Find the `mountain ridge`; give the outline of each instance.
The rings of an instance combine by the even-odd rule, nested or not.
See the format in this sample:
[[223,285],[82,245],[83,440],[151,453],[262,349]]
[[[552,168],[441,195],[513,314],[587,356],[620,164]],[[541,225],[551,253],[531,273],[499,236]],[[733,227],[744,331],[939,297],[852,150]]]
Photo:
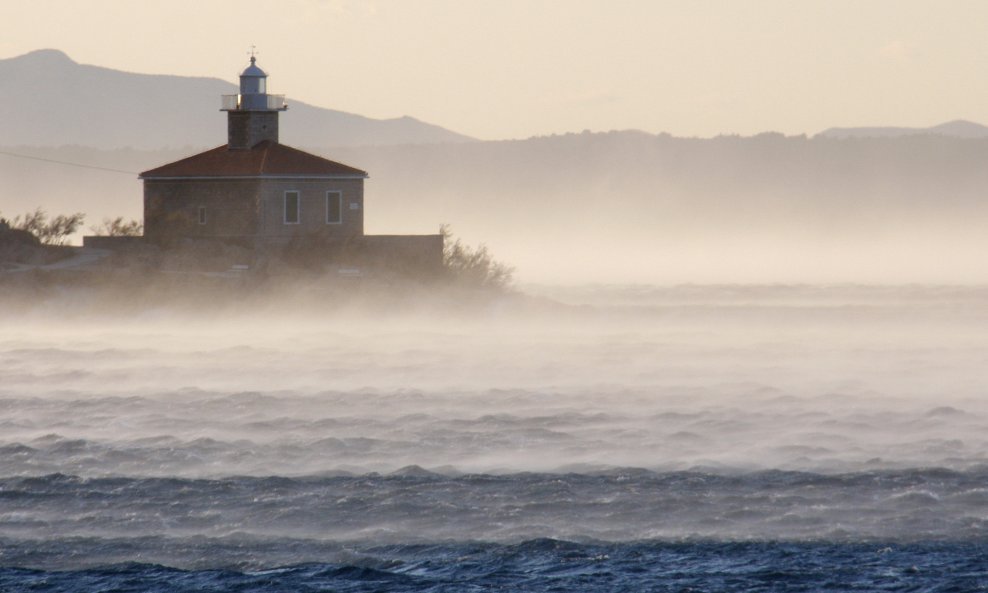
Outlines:
[[833,127],[820,132],[817,136],[828,138],[895,138],[914,135],[939,135],[960,138],[988,138],[988,126],[962,119],[958,119],[925,128],[888,126],[864,127]]
[[[45,146],[82,145],[104,148],[132,147],[140,150],[185,146],[214,146],[226,137],[226,118],[219,113],[219,95],[237,93],[236,85],[217,78],[135,73],[76,62],[58,49],[44,49],[0,60],[0,119],[5,125],[4,145]],[[414,144],[474,141],[470,137],[406,116],[388,119],[377,119],[315,106],[299,101],[289,101],[290,109],[281,121],[282,138],[289,144],[337,146]]]

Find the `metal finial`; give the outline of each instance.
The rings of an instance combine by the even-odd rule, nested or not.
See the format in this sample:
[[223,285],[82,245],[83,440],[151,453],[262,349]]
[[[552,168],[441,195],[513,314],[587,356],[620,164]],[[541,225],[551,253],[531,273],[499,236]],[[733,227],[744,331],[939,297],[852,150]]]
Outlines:
[[256,45],[251,45],[249,54],[250,56],[250,60],[251,64],[254,64],[256,60],[256,57],[255,57],[258,52],[256,50]]

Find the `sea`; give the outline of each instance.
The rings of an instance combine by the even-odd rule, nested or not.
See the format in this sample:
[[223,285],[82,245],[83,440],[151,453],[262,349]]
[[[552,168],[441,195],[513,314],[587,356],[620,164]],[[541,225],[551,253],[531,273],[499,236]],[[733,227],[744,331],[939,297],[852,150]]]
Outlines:
[[240,306],[100,308],[69,295],[0,313],[0,592],[274,591],[397,592],[887,591],[960,592],[988,589],[988,286],[751,285],[701,286],[523,286],[519,294],[463,301],[453,297],[411,304],[399,295],[360,304],[333,297]]

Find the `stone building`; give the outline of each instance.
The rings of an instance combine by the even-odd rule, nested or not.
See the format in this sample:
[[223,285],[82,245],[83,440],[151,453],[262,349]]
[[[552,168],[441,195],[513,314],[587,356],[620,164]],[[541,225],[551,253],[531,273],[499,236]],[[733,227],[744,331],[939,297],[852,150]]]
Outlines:
[[334,252],[326,254],[359,265],[371,265],[437,272],[442,266],[442,237],[438,235],[369,236],[364,234],[364,181],[368,176],[365,171],[292,148],[279,142],[278,117],[287,107],[284,96],[267,94],[267,74],[257,66],[252,55],[249,67],[241,73],[239,94],[222,96],[222,110],[228,114],[227,144],[141,173],[144,189],[144,241],[164,247],[206,241],[233,242],[266,253],[305,240]]

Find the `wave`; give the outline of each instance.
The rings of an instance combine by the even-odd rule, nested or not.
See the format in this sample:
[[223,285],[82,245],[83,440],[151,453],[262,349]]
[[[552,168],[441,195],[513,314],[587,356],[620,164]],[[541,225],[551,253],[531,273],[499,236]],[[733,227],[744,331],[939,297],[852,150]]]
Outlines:
[[[206,568],[178,569],[164,564],[129,562],[55,571],[19,568],[0,568],[0,582],[10,589],[45,591],[136,590],[144,591],[277,590],[391,591],[396,593],[504,590],[527,592],[571,591],[622,591],[747,590],[772,591],[979,591],[987,575],[983,560],[986,542],[962,543],[885,544],[880,542],[845,544],[774,542],[667,542],[583,543],[541,538],[510,545],[482,543],[452,543],[321,550],[322,560],[284,565],[239,564]],[[192,543],[192,549],[207,554],[225,555],[224,542]]]
[[431,317],[313,315],[302,318],[255,315],[193,322],[178,315],[118,320],[5,319],[0,346],[0,565],[0,588],[51,590],[313,589],[415,591],[548,590],[963,590],[985,576],[978,564],[988,535],[988,406],[982,381],[988,316],[984,289],[684,289],[572,295],[573,305],[477,312],[478,319]]
[[748,471],[773,468],[830,474],[927,466],[964,470],[988,464],[988,415],[983,402],[966,401],[964,406],[932,406],[926,402],[832,394],[795,398],[758,385],[732,385],[698,389],[602,387],[587,391],[495,390],[474,391],[454,390],[225,392],[190,389],[152,394],[108,397],[63,390],[41,397],[0,396],[0,477],[65,472],[87,476],[113,475],[203,477],[230,475],[307,475],[323,473],[386,473],[416,465],[442,473],[487,473],[584,471],[633,466],[659,472],[700,468]]
[[889,540],[894,541],[976,540],[988,534],[988,522],[981,513],[988,468],[966,471],[931,468],[830,475],[775,470],[740,474],[719,474],[697,471],[658,473],[640,469],[612,470],[595,474],[564,473],[472,474],[453,476],[411,469],[388,475],[277,477],[235,477],[220,479],[152,478],[85,478],[64,474],[0,479],[0,534],[32,541],[53,537],[115,539],[140,534],[157,534],[177,538],[249,537],[388,544],[471,540],[481,533],[486,541],[510,543],[538,538],[614,541],[695,539],[821,541]]

